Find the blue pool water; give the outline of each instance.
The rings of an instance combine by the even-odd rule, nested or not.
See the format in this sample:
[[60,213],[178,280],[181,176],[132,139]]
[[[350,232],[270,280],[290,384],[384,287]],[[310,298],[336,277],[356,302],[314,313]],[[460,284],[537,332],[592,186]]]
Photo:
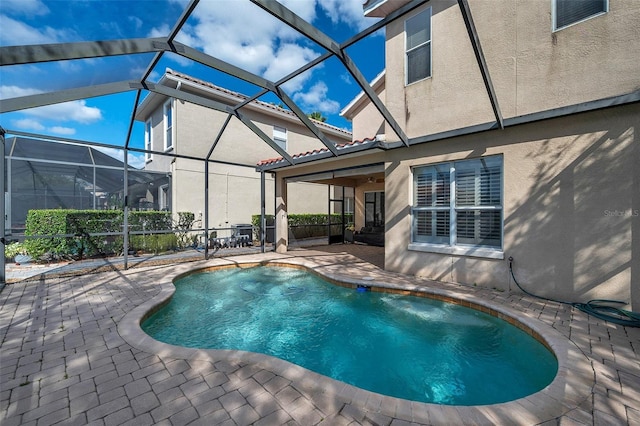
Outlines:
[[333,285],[312,274],[296,269],[276,267],[257,267],[244,269],[237,268],[192,274],[175,282],[176,291],[171,302],[145,321],[141,327],[156,340],[187,347],[215,349],[235,349],[268,354],[294,363],[316,372],[370,391],[410,400],[453,405],[475,405],[505,402],[534,393],[551,383],[557,371],[557,361],[551,352],[530,336],[504,321],[479,311],[426,298],[358,291]]

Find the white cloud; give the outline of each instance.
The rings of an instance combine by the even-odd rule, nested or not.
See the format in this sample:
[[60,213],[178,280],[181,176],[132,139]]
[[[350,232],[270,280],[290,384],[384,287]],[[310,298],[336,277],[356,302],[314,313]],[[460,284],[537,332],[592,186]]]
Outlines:
[[345,83],[350,85],[353,84],[352,78],[350,74],[346,73],[344,73],[340,75],[340,79]]
[[129,153],[128,158],[128,165],[135,168],[142,169],[145,167],[146,163],[144,154],[135,154]]
[[148,37],[152,38],[161,37],[167,37],[169,34],[171,30],[168,24],[164,24],[159,27],[154,27],[149,31],[148,36]]
[[[129,152],[128,157],[128,165],[139,169],[143,169],[146,163],[144,154],[133,153]],[[124,161],[124,150],[122,149],[103,147],[96,147],[94,148],[120,161]]]
[[309,91],[305,93],[301,92],[295,94],[293,98],[295,102],[300,102],[303,108],[307,110],[308,112],[319,111],[326,114],[336,114],[340,109],[340,104],[333,100],[327,98],[328,87],[323,81],[319,81],[311,87]]
[[138,17],[134,16],[128,16],[128,20],[133,23],[136,29],[139,30],[143,25],[143,20]]
[[59,126],[54,126],[49,129],[49,131],[55,134],[66,135],[73,135],[76,133],[76,129],[67,127]]
[[7,99],[32,95],[37,94],[42,92],[38,90],[31,88],[24,88],[17,86],[8,86],[2,85],[0,88],[0,98]]
[[0,44],[5,45],[20,45],[41,44],[56,43],[70,38],[69,33],[64,30],[58,30],[51,27],[35,28],[24,23],[13,19],[5,15],[0,15],[0,28],[3,28],[0,32]]
[[45,126],[41,124],[38,120],[27,118],[23,119],[13,120],[12,122],[15,127],[19,129],[38,131],[42,131],[45,130]]
[[[272,80],[278,80],[319,55],[311,49],[297,44],[303,40],[301,35],[247,0],[236,0],[228,3],[209,1],[200,3],[193,13],[194,21],[184,27],[176,39],[181,42],[203,50],[206,53],[256,74]],[[315,0],[289,0],[282,3],[308,22],[315,18]],[[167,34],[165,26],[153,30],[154,35]]]
[[363,0],[323,0],[318,2],[318,4],[331,20],[335,24],[346,24],[359,31],[363,30],[373,24],[376,20],[364,17],[363,8]]
[[[85,100],[78,100],[63,103],[21,110],[21,113],[34,117],[58,121],[71,121],[86,124],[92,123],[102,119],[102,111],[96,107],[87,106]],[[26,88],[15,86],[0,86],[0,98],[7,99],[32,95],[42,92],[32,88]]]
[[[276,81],[293,71],[298,69],[319,56],[319,54],[311,49],[296,44],[288,43],[280,46],[278,50],[274,52],[273,57],[263,73],[264,77],[272,81]],[[299,90],[304,83],[311,75],[311,73],[305,73],[306,78],[302,79],[296,79],[300,87],[293,90]]]
[[102,119],[102,113],[99,108],[87,106],[84,100],[74,101],[51,105],[29,109],[22,110],[23,113],[40,118],[61,121],[73,121],[85,124],[93,123]]
[[39,132],[45,132],[67,136],[76,134],[76,129],[74,128],[59,126],[53,126],[48,128],[44,125],[38,120],[31,118],[20,119],[12,120],[12,124],[16,129],[23,130]]
[[51,12],[46,5],[42,1],[38,0],[2,0],[2,10],[6,13],[22,14],[28,16],[41,16],[46,15]]

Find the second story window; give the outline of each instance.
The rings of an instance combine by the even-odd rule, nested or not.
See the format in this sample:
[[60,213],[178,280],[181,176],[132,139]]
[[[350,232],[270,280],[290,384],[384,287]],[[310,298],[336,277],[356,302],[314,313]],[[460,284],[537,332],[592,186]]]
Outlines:
[[406,83],[407,85],[431,76],[431,7],[424,11],[410,18],[405,21],[406,47],[406,56],[405,60],[406,74]]
[[164,106],[164,123],[165,131],[164,146],[165,150],[170,150],[173,146],[172,134],[173,130],[173,121],[172,104],[170,99]]
[[284,150],[286,151],[287,149],[287,129],[283,127],[278,126],[274,126],[273,129],[273,136],[274,142]]
[[[152,128],[151,119],[150,119],[145,122],[145,150],[147,151],[151,151],[152,149]],[[145,152],[145,162],[146,160],[148,162],[152,160],[152,154],[149,152]]]
[[582,21],[595,16],[599,15],[608,11],[608,0],[552,0],[553,13],[554,19],[554,31]]

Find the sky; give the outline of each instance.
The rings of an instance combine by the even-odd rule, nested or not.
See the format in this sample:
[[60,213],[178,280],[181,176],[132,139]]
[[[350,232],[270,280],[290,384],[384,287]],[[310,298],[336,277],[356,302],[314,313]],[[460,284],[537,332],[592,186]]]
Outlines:
[[[0,0],[0,46],[123,39],[167,36],[188,3],[184,0],[53,0]],[[324,53],[323,48],[277,20],[247,0],[202,0],[177,37],[178,41],[272,81],[276,81]],[[70,102],[0,115],[0,125],[7,129],[102,143],[124,147],[135,100],[135,91]],[[134,55],[0,67],[0,100],[10,98],[111,82],[140,79],[154,55],[150,53]],[[336,58],[332,58],[285,84],[283,88],[305,113],[320,111],[330,124],[350,130],[351,124],[338,114],[362,90]],[[281,0],[284,5],[340,43],[373,24],[376,20],[363,17],[362,0]],[[251,96],[262,90],[256,86],[208,68],[173,53],[167,53],[154,69],[149,79],[156,82],[168,68],[208,81],[219,86]],[[384,37],[382,29],[346,50],[368,82],[372,80],[384,69]],[[130,141],[132,147],[143,148],[143,124],[135,123]],[[131,154],[130,164],[142,167],[144,160],[142,155]],[[270,94],[259,100],[281,103],[275,95]],[[122,157],[121,150],[107,150],[107,154]]]

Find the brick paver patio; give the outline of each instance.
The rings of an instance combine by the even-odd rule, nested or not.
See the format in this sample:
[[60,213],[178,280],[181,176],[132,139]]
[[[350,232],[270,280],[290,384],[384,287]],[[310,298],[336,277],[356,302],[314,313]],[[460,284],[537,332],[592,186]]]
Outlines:
[[[4,425],[182,425],[191,424],[214,425],[314,425],[495,424],[640,425],[640,329],[609,324],[564,305],[542,301],[517,293],[508,293],[430,281],[389,273],[348,253],[301,250],[282,255],[270,253],[176,265],[151,267],[63,278],[47,278],[7,285],[0,294],[0,423]],[[450,407],[404,401],[371,393],[323,377],[274,358],[234,351],[202,351],[173,347],[146,338],[137,325],[141,314],[170,292],[166,283],[175,275],[195,268],[232,262],[260,262],[264,261],[288,262],[309,267],[324,275],[353,282],[367,277],[388,287],[449,293],[492,307],[508,309],[538,328],[547,328],[556,341],[552,346],[568,353],[560,355],[566,361],[557,383],[563,384],[515,402],[481,407]]]

